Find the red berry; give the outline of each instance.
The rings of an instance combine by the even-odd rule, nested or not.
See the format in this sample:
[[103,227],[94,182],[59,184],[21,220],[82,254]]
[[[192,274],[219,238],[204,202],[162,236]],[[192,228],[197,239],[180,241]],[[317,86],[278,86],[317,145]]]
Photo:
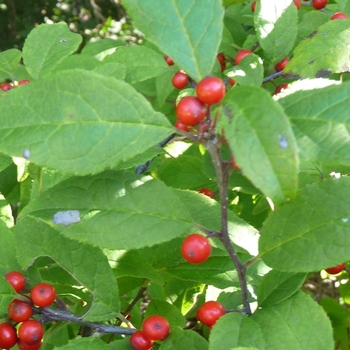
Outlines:
[[220,317],[225,314],[225,310],[224,308],[219,302],[215,301],[209,301],[202,304],[202,306],[197,310],[196,314],[196,318],[204,324],[209,327],[213,326]]
[[32,345],[25,344],[23,341],[19,340],[18,341],[17,345],[19,349],[20,350],[37,350],[41,347],[42,343],[40,342],[37,343]]
[[343,264],[340,264],[336,266],[329,268],[325,269],[326,272],[330,274],[337,274],[344,270],[345,268],[345,263],[341,263]]
[[275,69],[277,72],[282,71],[286,68],[285,67],[289,61],[289,58],[287,57],[283,59],[280,62],[276,63],[275,68]]
[[220,78],[212,76],[207,76],[198,83],[196,87],[196,93],[199,100],[204,103],[210,105],[218,103],[224,98],[226,90],[223,82]]
[[168,335],[170,331],[170,327],[169,323],[164,317],[157,315],[153,315],[149,317],[143,322],[142,329],[142,330],[145,336],[151,340],[161,340],[165,339]]
[[5,92],[13,88],[13,86],[9,83],[2,83],[4,84],[0,84],[0,89]]
[[202,263],[208,259],[211,253],[211,247],[210,243],[208,239],[202,235],[194,233],[190,235],[185,238],[182,244],[181,249],[182,256],[189,262],[194,264],[198,264]]
[[248,50],[241,50],[236,54],[235,58],[235,62],[237,66],[241,61],[242,59],[251,54],[252,54],[252,51]]
[[9,304],[8,309],[8,314],[11,319],[17,322],[23,322],[28,320],[32,315],[32,309],[31,305],[23,301],[16,299]]
[[24,288],[26,283],[25,278],[22,273],[16,271],[12,271],[8,273],[5,276],[6,279],[17,293],[21,292]]
[[315,9],[321,9],[325,7],[327,5],[328,1],[329,0],[313,0],[313,3],[312,4]]
[[274,93],[275,95],[281,92],[282,90],[287,88],[288,86],[288,84],[284,83],[279,85],[275,88],[275,89]]
[[42,324],[35,320],[27,320],[21,324],[18,330],[18,336],[20,340],[24,343],[28,345],[33,345],[38,343],[42,340],[44,333],[44,329],[42,325]]
[[29,84],[30,82],[30,80],[25,79],[23,80],[22,80],[18,82],[18,86],[25,85],[25,84]]
[[228,81],[230,85],[230,86],[234,86],[236,83],[237,82],[233,79],[229,78]]
[[172,81],[173,86],[177,89],[182,89],[186,87],[188,83],[189,80],[187,74],[181,71],[179,71],[173,76]]
[[252,1],[251,7],[251,11],[254,12],[255,12],[256,6],[256,1],[254,1],[253,3]]
[[294,0],[294,3],[298,10],[300,9],[301,5],[301,0]]
[[174,65],[174,61],[168,56],[164,56],[164,58],[167,64],[170,66]]
[[141,331],[139,330],[137,331],[131,335],[130,340],[130,344],[133,349],[138,350],[148,350],[152,348],[153,341],[146,337],[144,333]]
[[213,192],[209,189],[207,188],[203,188],[198,191],[198,192],[211,198],[214,198],[215,197]]
[[17,336],[15,327],[12,325],[7,323],[3,323],[1,324],[0,325],[0,348],[3,349],[9,349],[16,345],[18,339]]
[[178,119],[175,123],[175,127],[180,130],[182,130],[188,132],[191,130],[187,127],[189,126],[187,126],[180,121]]
[[220,53],[218,55],[217,53],[217,58],[220,64],[221,70],[222,73],[226,68],[226,60],[224,54]]
[[196,125],[206,116],[207,112],[207,108],[197,97],[191,96],[186,96],[181,99],[176,108],[176,114],[179,120],[184,124],[188,126],[192,126]]
[[339,12],[336,13],[331,16],[331,20],[342,19],[348,19],[348,17],[345,13]]
[[34,304],[40,307],[47,307],[51,305],[54,301],[56,297],[56,291],[54,287],[50,284],[46,283],[41,283],[33,287],[33,288],[30,293],[30,296]]

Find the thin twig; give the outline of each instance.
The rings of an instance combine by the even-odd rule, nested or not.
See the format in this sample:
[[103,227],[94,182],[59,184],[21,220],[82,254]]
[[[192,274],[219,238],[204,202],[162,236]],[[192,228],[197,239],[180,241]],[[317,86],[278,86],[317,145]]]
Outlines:
[[228,190],[229,168],[226,166],[221,157],[220,150],[217,146],[217,138],[207,140],[206,147],[212,158],[216,172],[219,187],[221,210],[221,233],[219,237],[228,252],[230,257],[236,268],[240,285],[244,310],[247,315],[251,315],[251,311],[249,301],[249,297],[246,278],[246,267],[240,260],[231,242],[228,231]]
[[53,321],[62,321],[74,323],[94,329],[98,333],[119,334],[130,335],[134,333],[137,329],[126,328],[113,325],[82,321],[80,317],[75,315],[68,311],[55,310],[48,308],[32,308],[34,313],[39,314],[43,323]]

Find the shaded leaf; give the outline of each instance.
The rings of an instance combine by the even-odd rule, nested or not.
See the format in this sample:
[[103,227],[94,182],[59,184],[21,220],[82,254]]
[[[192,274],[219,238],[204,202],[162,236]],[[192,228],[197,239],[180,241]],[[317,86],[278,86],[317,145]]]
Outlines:
[[208,342],[201,336],[198,333],[191,330],[173,329],[169,335],[162,343],[159,349],[162,350],[208,350]]

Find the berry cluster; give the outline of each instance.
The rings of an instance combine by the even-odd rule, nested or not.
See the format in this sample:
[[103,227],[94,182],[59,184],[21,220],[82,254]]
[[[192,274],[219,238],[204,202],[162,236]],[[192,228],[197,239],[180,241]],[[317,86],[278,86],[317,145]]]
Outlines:
[[[30,291],[30,297],[24,295],[19,299],[15,299],[8,305],[8,314],[11,321],[0,324],[0,348],[5,349],[9,349],[17,345],[20,350],[36,350],[40,348],[42,339],[44,335],[44,329],[41,323],[35,319],[31,319],[33,315],[33,306],[39,307],[48,307],[53,303],[56,297],[56,291],[54,287],[47,283],[41,283],[34,286]],[[21,292],[25,289],[26,281],[22,273],[16,271],[12,271],[6,274],[5,278],[17,293]]]
[[[5,92],[6,92],[12,89],[15,86],[11,83],[4,83],[0,84],[0,89]],[[24,79],[25,80],[20,80],[17,84],[17,86],[23,86],[21,85],[29,84],[30,82],[30,80]]]
[[160,341],[165,339],[169,335],[170,331],[170,327],[169,323],[166,318],[159,315],[153,315],[147,318],[146,318],[142,325],[142,329],[137,331],[131,335],[130,339],[130,343],[131,347],[135,350],[147,350],[151,349],[154,341]]

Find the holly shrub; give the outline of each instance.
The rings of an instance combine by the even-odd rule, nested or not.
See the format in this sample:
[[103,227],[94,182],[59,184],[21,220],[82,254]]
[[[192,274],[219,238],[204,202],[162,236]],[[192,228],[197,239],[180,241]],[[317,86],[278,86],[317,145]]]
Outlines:
[[[350,285],[348,270],[350,255],[350,88],[349,76],[350,58],[350,0],[326,0],[321,10],[314,7],[313,1],[259,0],[252,12],[252,1],[236,0],[123,0],[122,5],[141,39],[135,45],[119,38],[95,40],[82,45],[82,36],[70,30],[66,22],[37,25],[27,36],[22,50],[13,48],[0,53],[0,110],[0,336],[3,346],[25,349],[133,349],[187,350],[191,349],[312,350],[349,349]],[[182,256],[182,243],[191,234],[197,234],[211,245],[194,263]],[[334,284],[337,293],[331,297],[321,289],[314,293],[310,287],[312,277]],[[24,302],[33,309],[22,323],[10,318]],[[179,70],[188,77],[187,83],[173,85],[172,79]],[[6,276],[14,271],[24,275],[20,287],[12,288],[17,282]],[[201,247],[197,238],[189,258]],[[330,18],[337,12],[345,13],[342,19]],[[201,194],[202,188],[211,192],[210,196]]]

